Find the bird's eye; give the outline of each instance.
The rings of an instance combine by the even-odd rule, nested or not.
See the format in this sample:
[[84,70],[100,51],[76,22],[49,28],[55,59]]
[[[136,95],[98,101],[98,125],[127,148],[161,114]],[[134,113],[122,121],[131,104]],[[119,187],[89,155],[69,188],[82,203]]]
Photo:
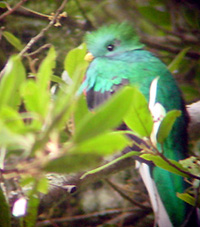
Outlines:
[[113,44],[109,44],[107,47],[108,52],[109,51],[113,51],[115,46]]

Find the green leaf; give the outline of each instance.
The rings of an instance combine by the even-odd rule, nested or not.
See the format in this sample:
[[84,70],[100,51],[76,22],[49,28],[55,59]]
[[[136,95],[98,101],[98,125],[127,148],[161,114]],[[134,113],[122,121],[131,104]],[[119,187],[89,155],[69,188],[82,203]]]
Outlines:
[[26,176],[22,175],[23,178],[20,179],[20,186],[23,187],[27,186],[26,187],[28,186],[29,188],[31,184],[32,187],[35,183],[35,177],[30,175],[27,176],[25,175]]
[[200,176],[200,162],[199,157],[191,156],[190,157],[183,160],[180,160],[179,163],[191,173],[195,175]]
[[21,85],[25,80],[25,70],[20,58],[17,56],[12,56],[9,60],[6,66],[4,74],[0,84],[0,110],[2,109],[4,105],[12,107],[17,109],[19,104],[20,104],[20,100],[19,89]]
[[159,128],[157,135],[157,139],[158,143],[159,143],[163,144],[165,140],[168,136],[174,124],[176,119],[181,115],[181,111],[177,110],[172,110],[168,112],[162,121]]
[[77,152],[68,152],[67,154],[61,157],[54,159],[47,163],[47,165],[43,167],[45,171],[61,173],[69,173],[81,171],[81,172],[90,168],[94,168],[100,160],[100,156],[95,154],[96,153],[92,154],[91,152],[81,154],[80,152],[76,153]]
[[[36,82],[32,80],[28,80],[21,88],[21,93],[24,99],[25,105],[27,110],[38,114],[38,118],[42,116],[45,117],[48,111],[49,99],[49,93],[48,91],[44,92],[44,91],[42,92],[40,88]],[[41,93],[43,93],[43,97],[41,97]]]
[[85,115],[89,113],[88,107],[86,101],[86,97],[84,95],[80,95],[82,96],[79,96],[79,100],[78,100],[74,114],[74,116],[75,126],[76,126],[81,123],[83,118],[84,118]]
[[85,64],[86,68],[88,64],[84,59],[84,58],[86,54],[87,49],[85,44],[83,43],[78,47],[70,51],[69,52],[66,57],[64,61],[64,67],[65,69],[68,73],[71,78],[72,78],[79,64]]
[[114,151],[118,151],[123,150],[126,146],[130,145],[130,142],[126,136],[121,134],[121,132],[111,132],[109,133],[105,133],[89,140],[87,140],[80,144],[76,147],[76,150],[81,152],[82,153],[86,152],[86,153],[90,152],[94,153],[101,155],[108,155],[114,152]]
[[11,33],[6,31],[2,33],[4,34],[3,35],[10,44],[14,46],[17,50],[21,51],[23,48],[23,46],[20,40],[15,36]]
[[[38,213],[39,199],[36,194],[35,196],[34,194],[30,196],[28,201],[28,205],[27,214],[24,219],[26,224],[24,225],[27,227],[32,227],[36,226],[36,222]],[[33,190],[35,190],[34,188]]]
[[37,78],[37,82],[41,90],[41,99],[44,92],[45,94],[46,89],[50,86],[50,80],[53,75],[53,70],[55,67],[55,63],[56,53],[54,47],[51,47],[46,57],[41,64],[38,71]]
[[83,141],[96,136],[102,133],[107,130],[112,129],[117,126],[121,123],[123,118],[130,106],[132,102],[133,94],[133,88],[129,87],[127,87],[122,90],[116,94],[111,97],[104,105],[100,106],[100,108],[95,109],[95,113],[88,113],[77,127],[74,137],[74,142],[79,143]]
[[[78,60],[77,65],[73,65],[73,70],[71,71],[72,75],[71,74],[72,78],[69,77],[67,71],[65,70],[62,75],[62,78],[64,82],[59,84],[59,88],[60,88],[56,94],[56,103],[53,108],[51,114],[57,118],[58,117],[60,118],[58,124],[56,124],[60,127],[63,127],[64,125],[70,117],[75,108],[76,103],[79,99],[77,95],[77,91],[82,79],[82,75],[84,75],[86,69],[86,65],[84,60],[83,59],[79,61]],[[66,64],[69,64],[69,66],[72,59],[76,60],[76,58],[80,58],[79,53],[80,52],[84,51],[80,48],[81,49],[77,48],[77,54],[75,54],[75,57],[70,60],[70,56]],[[71,51],[68,55],[70,55]],[[66,82],[70,81],[70,83]],[[83,112],[82,109],[81,112]]]
[[48,180],[46,177],[44,177],[40,179],[39,180],[37,184],[37,191],[44,194],[47,194],[48,192],[49,185]]
[[23,133],[25,130],[25,125],[23,121],[21,116],[20,115],[17,110],[10,108],[12,107],[4,107],[0,112],[0,117],[1,121],[3,121],[7,128],[14,132]]
[[197,86],[197,88],[193,86],[189,85],[181,85],[180,87],[184,95],[184,97],[186,101],[191,103],[192,102],[193,102],[195,98],[199,96],[199,90]]
[[196,202],[195,198],[187,193],[177,193],[177,197],[189,204],[193,206],[197,205],[196,204]]
[[27,149],[29,149],[32,143],[32,139],[34,139],[30,136],[31,137],[25,137],[17,133],[15,133],[8,128],[7,127],[7,126],[3,124],[1,120],[0,121],[0,146],[3,147],[15,146],[15,150],[16,150],[20,148]]
[[152,133],[153,121],[152,116],[149,110],[148,105],[148,104],[145,97],[144,96],[138,89],[134,88],[133,99],[133,101],[131,107],[127,113],[124,118],[124,121],[128,127],[142,137],[150,137],[151,131]]
[[5,1],[1,1],[0,4],[0,8],[7,8],[7,4],[8,5]]
[[167,10],[163,11],[159,10],[154,7],[150,6],[140,6],[142,7],[138,7],[139,12],[147,19],[156,24],[157,24],[159,20],[159,25],[165,26],[170,24],[170,15],[168,11]]
[[65,84],[65,81],[61,78],[57,76],[53,75],[51,77],[51,81],[59,84]]
[[186,47],[188,48],[184,48],[175,58],[168,66],[169,71],[172,73],[173,73],[178,70],[182,62],[182,61],[184,58],[186,54],[190,48],[191,47]]
[[139,156],[140,154],[140,152],[135,151],[131,151],[129,152],[118,158],[117,158],[110,162],[104,165],[92,170],[88,171],[81,176],[81,179],[85,178],[86,176],[91,175],[95,173],[97,173],[102,170],[112,165],[116,165],[114,164],[124,159],[129,158],[133,156]]
[[4,227],[11,227],[11,220],[10,213],[10,209],[7,203],[2,190],[0,187],[0,210],[1,210],[0,214],[1,226]]
[[36,79],[36,81],[31,80],[27,81],[21,89],[22,96],[24,97],[25,103],[27,110],[37,113],[39,118],[42,118],[39,120],[43,120],[46,116],[49,110],[50,100],[50,81],[53,75],[53,70],[55,66],[55,61],[56,55],[55,48],[51,47],[46,57],[40,65]]
[[[146,159],[144,160],[153,161],[154,164],[159,167],[168,171],[184,177],[188,177],[188,175],[184,173],[183,173],[174,167],[170,165],[164,160],[159,156],[158,155],[148,154],[144,154],[139,157]],[[170,160],[169,158],[169,160],[172,164],[176,166],[180,169],[184,171],[187,171],[187,169],[183,168],[181,164],[174,160]]]

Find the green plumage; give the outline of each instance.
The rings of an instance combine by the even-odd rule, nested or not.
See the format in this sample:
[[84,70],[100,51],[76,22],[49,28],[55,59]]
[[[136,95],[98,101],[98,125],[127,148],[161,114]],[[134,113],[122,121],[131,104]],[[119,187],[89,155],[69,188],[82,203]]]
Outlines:
[[[86,73],[86,77],[80,89],[87,92],[88,105],[92,108],[104,102],[112,93],[117,91],[120,86],[128,84],[137,85],[141,91],[145,96],[148,101],[149,97],[149,90],[152,80],[159,76],[158,85],[157,98],[156,102],[160,103],[165,107],[166,111],[177,109],[182,111],[182,116],[177,119],[171,133],[164,144],[164,155],[168,158],[176,160],[184,159],[186,157],[187,147],[187,134],[186,130],[187,126],[187,116],[181,94],[177,86],[175,81],[165,65],[151,53],[143,49],[144,45],[140,43],[136,33],[130,25],[126,23],[121,23],[103,27],[96,31],[86,35],[86,42],[88,49],[93,55],[94,59],[89,66]],[[176,196],[176,192],[183,192],[186,186],[182,177],[168,172],[155,166],[152,170],[152,174],[157,186],[160,196],[174,226],[180,226],[183,222],[186,216],[187,210],[187,205]]]

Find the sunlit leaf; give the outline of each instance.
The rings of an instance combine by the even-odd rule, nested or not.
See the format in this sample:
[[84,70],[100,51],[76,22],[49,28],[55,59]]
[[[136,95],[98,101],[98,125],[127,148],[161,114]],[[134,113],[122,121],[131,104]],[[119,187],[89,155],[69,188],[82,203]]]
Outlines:
[[149,137],[152,131],[153,124],[153,120],[150,112],[148,106],[148,104],[144,96],[139,90],[135,88],[134,90],[133,97],[133,101],[131,107],[127,113],[124,118],[124,121],[128,127],[142,137]]
[[78,65],[81,64],[85,64],[85,66],[86,68],[88,64],[84,59],[84,57],[86,54],[87,49],[85,44],[83,43],[78,47],[70,51],[67,55],[65,59],[64,64],[65,69],[68,73],[70,77],[73,77],[73,75],[76,70]]
[[21,132],[25,131],[25,126],[24,121],[23,121],[21,116],[20,116],[19,112],[12,108],[7,106],[7,107],[2,108],[2,110],[0,112],[0,118],[8,128],[14,132],[23,133]]
[[49,186],[48,179],[45,177],[44,177],[40,179],[39,180],[37,184],[37,191],[43,193],[43,194],[47,194]]
[[103,132],[118,126],[122,121],[122,119],[127,112],[132,102],[133,94],[134,89],[130,87],[126,87],[121,91],[114,95],[113,95],[111,99],[99,108],[95,109],[95,113],[88,113],[77,127],[74,137],[74,142],[79,143],[83,141],[92,137],[94,137]]
[[48,91],[44,92],[43,90],[43,97],[41,97],[41,94],[42,92],[40,88],[36,82],[35,84],[35,81],[28,80],[21,88],[21,93],[24,99],[25,104],[28,111],[31,111],[37,113],[39,118],[40,114],[41,116],[45,117],[47,113],[48,109],[49,99],[49,93]]
[[65,83],[60,77],[53,75],[51,77],[51,81],[54,82],[59,83],[57,84],[61,84]]
[[[139,157],[146,159],[144,160],[152,161],[155,165],[168,171],[179,175],[184,177],[188,177],[188,175],[184,173],[183,173],[174,167],[170,165],[164,160],[159,156],[151,154],[144,154]],[[180,170],[187,171],[187,169],[183,168],[181,164],[174,160],[169,160],[172,164],[179,168]]]
[[20,100],[19,89],[22,83],[24,82],[25,78],[25,70],[20,58],[17,56],[12,56],[8,61],[7,66],[6,64],[5,72],[1,80],[0,87],[0,111],[3,107],[3,105],[6,105],[11,107],[18,108],[19,103],[20,105]]
[[46,57],[41,64],[38,71],[37,78],[37,82],[41,90],[41,99],[44,91],[47,89],[50,84],[50,79],[53,75],[53,70],[55,67],[55,63],[56,53],[54,48],[52,47],[51,47]]
[[168,112],[162,121],[158,130],[157,137],[158,144],[159,143],[163,144],[165,140],[168,136],[174,124],[176,119],[181,115],[181,111],[177,110],[172,110]]
[[23,49],[23,45],[19,39],[11,33],[6,31],[2,33],[4,34],[3,35],[10,44],[14,46],[17,50],[21,51]]
[[81,122],[83,119],[85,115],[89,113],[88,107],[86,101],[86,97],[83,95],[82,94],[79,98],[79,99],[77,103],[74,115],[75,124],[76,126],[81,123]]
[[86,141],[78,145],[79,146],[75,149],[78,150],[84,153],[84,152],[88,153],[89,152],[94,152],[100,155],[107,155],[112,153],[115,151],[119,151],[126,147],[126,146],[130,145],[130,142],[127,137],[126,137],[119,132],[112,132],[110,133],[105,133],[103,134]]
[[1,122],[1,119],[0,122],[0,146],[3,147],[15,146],[15,149],[18,149],[22,147],[28,149],[31,145],[32,138],[25,137],[19,134],[15,133],[9,129],[6,125]]
[[21,187],[28,186],[29,184],[29,186],[34,184],[35,182],[35,178],[32,176],[28,176],[24,175],[26,176],[22,175],[22,178],[20,180],[20,185]]
[[183,59],[190,48],[191,47],[186,47],[188,48],[184,48],[173,60],[168,66],[169,71],[173,73],[178,70],[181,64]]
[[189,204],[193,206],[195,206],[196,202],[196,199],[187,193],[177,193],[177,197]]

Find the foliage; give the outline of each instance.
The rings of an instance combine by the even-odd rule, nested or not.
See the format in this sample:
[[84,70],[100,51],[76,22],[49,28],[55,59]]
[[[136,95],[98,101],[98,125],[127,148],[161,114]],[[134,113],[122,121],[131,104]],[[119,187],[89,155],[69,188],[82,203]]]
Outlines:
[[[0,85],[0,166],[2,170],[2,179],[11,172],[11,176],[6,178],[12,179],[14,175],[19,181],[18,188],[28,188],[25,192],[21,190],[19,194],[28,199],[27,213],[21,222],[21,226],[34,226],[38,217],[37,213],[40,201],[40,193],[47,194],[50,186],[45,176],[48,172],[65,173],[74,173],[88,171],[82,178],[89,174],[93,174],[112,164],[130,156],[140,156],[147,160],[153,161],[155,165],[185,177],[194,177],[199,175],[197,166],[193,163],[196,172],[192,171],[187,165],[170,160],[165,160],[155,147],[151,150],[145,147],[143,153],[139,154],[134,151],[110,162],[104,166],[97,168],[105,156],[111,155],[131,144],[124,131],[112,132],[123,120],[132,131],[129,132],[151,142],[151,136],[153,121],[147,102],[142,94],[134,86],[123,89],[106,103],[99,108],[92,112],[88,111],[85,96],[76,94],[83,78],[88,64],[83,60],[87,47],[83,44],[79,45],[85,32],[103,23],[124,20],[134,20],[143,41],[167,63],[170,63],[169,68],[181,82],[185,97],[189,100],[199,99],[199,79],[198,74],[200,69],[198,64],[200,55],[196,48],[200,46],[198,38],[199,34],[198,9],[191,13],[191,9],[180,3],[173,7],[170,3],[163,1],[100,1],[97,6],[95,2],[87,1],[68,1],[66,7],[68,18],[62,17],[59,21],[63,27],[52,27],[49,33],[45,36],[41,36],[39,40],[34,40],[33,44],[29,49],[29,53],[19,54],[31,38],[49,23],[49,15],[60,6],[56,1],[48,0],[44,1],[27,1],[24,5],[28,10],[20,8],[5,18],[5,27],[2,31],[2,49],[0,53],[2,71]],[[179,115],[179,111],[173,110],[166,115],[161,124],[157,134],[157,142],[162,144],[170,132],[174,122]],[[8,191],[0,191],[1,209],[5,222],[4,226],[10,226],[10,212],[4,196]],[[187,193],[177,195],[183,200],[193,205],[196,203],[194,197]],[[2,13],[6,11],[7,4],[14,6],[19,1],[11,0],[0,4]],[[175,15],[176,6],[182,10],[179,16]],[[180,17],[175,24],[171,22],[174,16]],[[46,54],[46,43],[53,44]],[[153,34],[156,42],[151,42]],[[70,49],[65,58],[65,52]],[[11,21],[16,20],[15,26]],[[35,14],[35,19],[30,18]],[[147,39],[144,33],[148,34]],[[134,18],[139,16],[139,20]]]
[[[47,186],[44,180],[45,171],[51,172],[66,173],[81,171],[85,169],[90,169],[98,163],[101,157],[112,153],[117,150],[121,150],[130,144],[123,131],[113,132],[111,130],[116,127],[124,120],[129,128],[130,128],[142,138],[145,137],[150,138],[153,123],[151,114],[148,110],[148,105],[143,95],[135,88],[128,87],[123,89],[115,95],[107,102],[99,108],[92,112],[80,108],[86,100],[76,93],[87,65],[83,59],[76,60],[87,52],[84,44],[68,53],[65,62],[65,73],[70,72],[70,77],[71,81],[68,85],[65,81],[52,85],[59,89],[52,93],[51,84],[51,80],[56,61],[56,54],[53,46],[49,51],[46,57],[43,61],[34,77],[25,79],[25,70],[20,57],[16,56],[10,58],[6,66],[0,89],[3,91],[9,90],[11,92],[4,92],[4,97],[1,97],[1,119],[0,144],[6,151],[6,156],[4,161],[2,157],[2,165],[5,160],[15,160],[18,164],[9,164],[9,168],[17,168],[22,179],[23,187],[29,186],[30,182],[33,188],[26,193],[29,198],[27,214],[25,218],[25,222],[30,223],[34,223],[37,216],[37,208],[39,204],[38,196],[40,192],[47,193]],[[174,121],[180,115],[175,111],[171,111],[166,116],[161,124],[158,134],[158,142],[162,142],[168,135]],[[181,175],[186,176],[188,175],[181,172],[182,168],[176,161],[171,162],[177,166],[178,170],[173,168],[159,157],[155,156],[142,155],[143,158],[154,161],[156,165]],[[120,109],[113,116],[113,111],[120,105]],[[65,135],[65,141],[61,141],[62,135]],[[71,128],[66,123],[71,121]],[[76,67],[74,67],[74,58],[76,61]],[[138,111],[141,114],[133,114]],[[149,124],[146,123],[149,118]],[[135,122],[141,122],[136,125]],[[16,84],[16,77],[18,80]],[[30,178],[31,175],[35,177]]]

